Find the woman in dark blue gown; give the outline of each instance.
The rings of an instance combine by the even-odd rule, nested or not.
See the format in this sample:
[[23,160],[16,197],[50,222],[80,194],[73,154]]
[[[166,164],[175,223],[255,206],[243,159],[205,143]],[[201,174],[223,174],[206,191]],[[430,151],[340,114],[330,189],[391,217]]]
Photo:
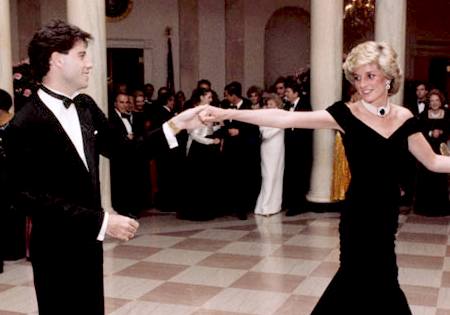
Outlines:
[[336,314],[387,314],[406,315],[411,314],[406,298],[398,283],[398,271],[395,252],[395,236],[398,226],[398,210],[400,195],[399,165],[407,149],[425,166],[433,172],[450,173],[450,158],[435,154],[421,133],[417,121],[409,110],[401,106],[390,103],[389,96],[397,92],[401,83],[401,76],[397,61],[397,54],[388,44],[369,41],[358,45],[350,52],[343,66],[346,77],[353,85],[362,100],[348,103],[337,102],[325,110],[309,112],[291,112],[272,109],[253,111],[238,111],[218,109],[211,107],[200,114],[202,120],[207,122],[232,119],[265,126],[281,128],[324,128],[338,130],[342,135],[352,177],[340,223],[340,268],[320,299],[312,313],[313,315]]

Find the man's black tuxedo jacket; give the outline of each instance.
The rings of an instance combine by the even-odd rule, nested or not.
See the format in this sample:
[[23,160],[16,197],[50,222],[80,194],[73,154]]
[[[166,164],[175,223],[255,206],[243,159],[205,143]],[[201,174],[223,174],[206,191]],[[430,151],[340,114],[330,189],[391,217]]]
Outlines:
[[[261,185],[260,146],[260,136],[259,127],[255,125],[235,120],[224,121],[224,127],[220,129],[224,139],[223,148],[223,152],[225,167],[225,186],[230,203],[229,207],[234,209],[239,213],[245,213],[253,211]],[[243,99],[243,103],[238,110],[251,110],[251,102],[247,99]],[[230,136],[228,130],[233,128],[238,129],[240,133],[236,136]]]
[[[134,138],[129,140],[127,130],[121,116],[114,110],[109,117],[110,128],[116,133],[116,137],[120,137],[131,144],[127,145],[131,150],[121,152],[121,154],[114,154],[110,160],[111,188],[112,203],[114,210],[121,214],[132,215],[137,216],[141,210],[145,209],[148,204],[147,197],[150,192],[149,161],[138,154],[133,149]],[[135,118],[133,113],[132,127],[134,128]],[[144,130],[142,129],[140,135],[143,135]],[[139,134],[134,134],[135,137],[139,137]]]
[[80,123],[86,157],[89,171],[85,166],[68,136],[55,116],[40,99],[37,95],[17,113],[10,125],[7,135],[7,148],[9,168],[9,177],[16,207],[25,211],[32,218],[31,255],[40,314],[49,314],[61,304],[69,303],[64,309],[72,309],[74,313],[89,310],[84,314],[101,314],[103,305],[102,243],[96,240],[104,218],[104,213],[101,207],[99,173],[99,154],[110,157],[125,150],[138,150],[150,156],[155,152],[168,150],[167,142],[160,128],[147,136],[138,145],[131,148],[130,143],[117,136],[110,127],[104,114],[89,96],[81,94],[75,100]]
[[161,127],[163,123],[169,120],[174,116],[174,112],[169,110],[165,107],[161,105],[155,105],[157,106],[153,113],[152,120],[152,128],[157,128]]
[[[303,207],[306,200],[305,197],[309,190],[310,186],[310,181],[313,159],[313,130],[307,129],[287,128],[285,131],[285,161],[283,193],[283,208],[299,210]],[[293,111],[311,111],[311,105],[302,98]]]

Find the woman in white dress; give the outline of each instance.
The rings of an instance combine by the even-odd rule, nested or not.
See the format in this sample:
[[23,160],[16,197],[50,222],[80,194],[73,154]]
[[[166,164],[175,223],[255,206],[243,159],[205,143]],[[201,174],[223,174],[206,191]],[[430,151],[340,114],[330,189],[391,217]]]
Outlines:
[[[262,183],[255,210],[255,214],[267,216],[277,213],[281,211],[283,182],[284,164],[284,156],[285,152],[284,143],[284,129],[268,127],[260,127],[261,136],[262,140],[260,152],[261,156],[261,167]],[[266,99],[266,108],[282,108],[283,103],[280,97],[275,94],[270,94]]]

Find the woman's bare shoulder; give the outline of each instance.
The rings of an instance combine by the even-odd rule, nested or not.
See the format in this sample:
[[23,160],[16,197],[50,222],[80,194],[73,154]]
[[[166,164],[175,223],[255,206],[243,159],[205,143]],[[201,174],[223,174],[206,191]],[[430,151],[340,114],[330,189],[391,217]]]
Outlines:
[[391,105],[395,110],[398,116],[399,117],[405,120],[410,118],[414,116],[411,111],[407,108],[403,106],[395,104],[391,104]]

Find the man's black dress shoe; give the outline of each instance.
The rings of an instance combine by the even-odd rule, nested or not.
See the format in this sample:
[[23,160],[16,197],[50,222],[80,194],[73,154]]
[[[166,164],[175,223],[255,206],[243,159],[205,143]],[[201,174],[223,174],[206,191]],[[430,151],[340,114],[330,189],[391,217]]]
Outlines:
[[289,217],[298,215],[302,213],[303,211],[299,209],[291,208],[287,210],[285,215]]

